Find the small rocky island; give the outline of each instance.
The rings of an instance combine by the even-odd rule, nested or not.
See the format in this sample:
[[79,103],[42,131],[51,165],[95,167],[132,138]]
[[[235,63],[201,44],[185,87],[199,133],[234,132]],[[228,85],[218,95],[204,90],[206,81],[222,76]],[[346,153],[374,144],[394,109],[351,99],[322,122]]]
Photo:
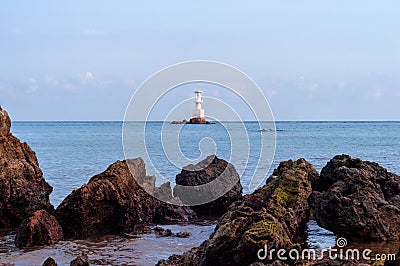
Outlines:
[[[16,230],[15,245],[20,248],[51,244],[68,239],[82,239],[110,234],[132,234],[139,235],[146,232],[148,226],[164,223],[192,223],[207,215],[217,218],[216,228],[209,238],[200,245],[182,254],[172,255],[168,259],[159,261],[157,265],[346,265],[400,265],[400,252],[393,261],[371,261],[343,260],[326,257],[318,261],[305,261],[293,259],[281,260],[276,254],[261,260],[257,255],[260,248],[294,250],[303,251],[307,222],[313,218],[322,227],[330,230],[340,237],[345,237],[349,242],[392,241],[397,249],[400,238],[400,177],[375,163],[343,155],[337,155],[327,163],[320,173],[305,159],[282,161],[263,186],[252,193],[244,196],[238,175],[233,165],[213,155],[195,165],[186,166],[176,177],[176,183],[189,186],[206,184],[214,180],[222,174],[237,183],[222,197],[204,205],[190,207],[184,205],[186,194],[171,188],[170,183],[164,183],[159,187],[155,187],[155,177],[146,175],[145,164],[141,158],[117,161],[67,196],[55,211],[48,198],[52,188],[44,179],[35,154],[26,143],[22,143],[10,133],[11,120],[7,112],[0,107],[0,229]],[[153,231],[162,236],[191,237],[189,232],[174,233],[156,226]],[[90,265],[90,257],[82,253],[69,265]],[[43,265],[58,265],[52,258],[48,258]],[[202,170],[191,171],[198,168]]]

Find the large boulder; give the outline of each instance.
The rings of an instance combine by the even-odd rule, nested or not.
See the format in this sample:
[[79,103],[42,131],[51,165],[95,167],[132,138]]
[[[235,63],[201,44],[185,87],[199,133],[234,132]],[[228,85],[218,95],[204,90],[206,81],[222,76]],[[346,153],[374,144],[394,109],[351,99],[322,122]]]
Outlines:
[[[297,239],[302,235],[310,214],[308,198],[312,191],[311,181],[318,177],[318,173],[313,166],[303,159],[295,161],[282,162],[264,186],[260,188],[250,195],[246,195],[243,199],[232,204],[220,219],[213,234],[199,246],[181,255],[173,255],[167,260],[160,261],[157,265],[187,265],[191,262],[195,265],[247,265],[259,261],[257,255],[260,249],[275,250],[283,249],[287,251],[294,248],[300,249]],[[276,251],[272,257],[267,256],[263,262],[268,264],[277,260]],[[266,255],[261,252],[261,256]]]
[[[166,211],[158,211],[159,208],[174,209],[184,208],[190,213],[189,207],[182,207],[169,204],[158,200],[148,193],[157,190],[154,186],[155,177],[146,176],[145,164],[141,158],[122,161],[118,161],[109,166],[104,172],[91,178],[89,182],[66,197],[56,210],[56,216],[60,223],[64,231],[65,236],[74,238],[113,233],[128,232],[132,231],[139,225],[150,223],[153,221],[155,213],[158,213],[157,220],[163,221],[162,214]],[[185,221],[190,220],[195,217],[189,216],[179,217],[179,210],[175,214],[174,219]],[[146,191],[137,182],[145,183]],[[188,214],[182,210],[181,214]],[[167,207],[164,205],[172,205]]]
[[353,241],[375,241],[400,240],[400,177],[388,171],[376,163],[353,158],[347,155],[338,155],[328,162],[321,172],[320,178],[314,182],[314,187],[315,191],[310,198],[310,203],[314,209],[314,215],[317,222],[320,226],[332,231],[339,236],[346,238]]
[[39,245],[47,245],[55,243],[63,239],[63,232],[61,227],[55,217],[50,214],[44,210],[39,210],[34,213],[30,218],[25,219],[17,231],[17,234],[15,238],[15,242],[16,246],[21,247],[27,247]]
[[[191,205],[192,202],[200,202],[204,199],[210,198],[214,198],[214,195],[222,195],[222,196],[210,202],[190,207],[199,215],[222,215],[231,203],[242,198],[242,187],[240,183],[240,178],[234,166],[222,159],[217,158],[215,155],[211,155],[204,160],[195,165],[189,165],[183,168],[180,174],[176,175],[176,184],[183,186],[196,186],[191,190],[187,190],[183,187],[177,186],[174,189],[174,195],[180,198],[184,204]],[[213,182],[212,186],[205,187],[200,185],[202,185]]]
[[35,154],[25,142],[21,143],[19,139],[13,136],[10,132],[11,121],[7,112],[0,107],[0,228],[16,228],[26,218],[32,215],[36,210],[45,209],[49,211],[54,210],[49,200],[49,196],[53,189],[44,179]]

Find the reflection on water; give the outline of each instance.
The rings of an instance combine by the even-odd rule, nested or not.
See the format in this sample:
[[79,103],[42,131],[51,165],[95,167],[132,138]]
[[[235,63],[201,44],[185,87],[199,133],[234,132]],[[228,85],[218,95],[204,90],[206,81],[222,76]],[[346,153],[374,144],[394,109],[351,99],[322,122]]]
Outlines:
[[[307,229],[307,243],[309,248],[316,250],[316,254],[320,254],[322,249],[326,249],[333,248],[338,250],[333,253],[333,255],[340,254],[340,250],[343,250],[343,254],[346,254],[346,250],[355,249],[359,251],[359,257],[361,262],[372,263],[375,258],[379,259],[379,258],[387,256],[389,254],[397,254],[399,250],[400,245],[400,241],[382,242],[348,242],[344,247],[337,247],[336,242],[337,237],[330,231],[322,228],[317,225],[316,221],[313,220],[308,222]],[[363,251],[368,249],[372,252],[366,253],[371,259],[371,261],[367,261],[363,260]]]
[[330,231],[325,229],[318,226],[315,220],[312,220],[308,222],[307,227],[307,243],[309,248],[314,249],[318,251],[332,247],[336,244],[336,236]]
[[174,233],[185,231],[193,233],[189,238],[165,237],[159,237],[153,233],[145,234],[138,238],[124,238],[120,236],[108,236],[97,239],[86,240],[64,241],[57,244],[45,247],[25,249],[21,250],[15,247],[13,243],[14,234],[0,235],[0,265],[6,263],[12,263],[16,265],[41,265],[46,258],[51,257],[55,259],[59,265],[68,265],[80,252],[84,252],[88,255],[91,265],[154,265],[158,260],[167,258],[173,254],[180,254],[200,244],[207,239],[214,229],[215,224],[209,225],[195,225],[163,225],[163,228],[169,229]]

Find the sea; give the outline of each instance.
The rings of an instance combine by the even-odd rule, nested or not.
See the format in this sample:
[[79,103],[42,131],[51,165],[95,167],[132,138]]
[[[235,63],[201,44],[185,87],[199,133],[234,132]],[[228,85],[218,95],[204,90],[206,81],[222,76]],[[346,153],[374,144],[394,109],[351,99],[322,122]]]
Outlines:
[[[120,121],[66,122],[29,122],[17,121],[12,124],[12,133],[26,143],[35,151],[45,178],[54,189],[49,199],[56,208],[67,195],[89,181],[91,177],[103,171],[113,162],[127,158],[141,157],[146,161],[147,174],[156,176],[158,185],[166,181],[172,182],[183,166],[195,163],[213,154],[232,163],[240,174],[244,193],[251,193],[256,187],[264,184],[266,179],[281,161],[305,158],[319,171],[337,154],[345,154],[378,163],[392,172],[400,175],[400,121],[281,121],[260,123],[255,121],[237,122],[221,122],[205,125],[172,125],[168,122],[125,122]],[[0,232],[0,264],[8,262],[17,265],[40,265],[49,255],[59,261],[59,265],[65,265],[81,251],[87,252],[93,264],[128,265],[153,265],[160,259],[165,258],[174,253],[182,253],[206,240],[216,224],[207,223],[200,225],[171,225],[166,227],[174,231],[192,231],[192,236],[186,239],[168,238],[160,238],[151,234],[131,239],[118,236],[109,236],[104,238],[78,241],[64,241],[52,246],[21,250],[12,245],[14,232]],[[335,244],[336,236],[310,221],[308,244],[317,249],[327,248]]]

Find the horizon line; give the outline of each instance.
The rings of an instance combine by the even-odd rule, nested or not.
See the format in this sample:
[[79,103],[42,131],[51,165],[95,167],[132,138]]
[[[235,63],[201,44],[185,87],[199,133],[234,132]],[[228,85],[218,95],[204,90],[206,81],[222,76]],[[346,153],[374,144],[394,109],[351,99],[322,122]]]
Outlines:
[[[365,119],[347,120],[343,119],[337,120],[289,120],[283,119],[281,120],[276,120],[272,121],[268,120],[264,120],[260,121],[256,120],[224,120],[218,121],[212,120],[215,122],[236,122],[234,123],[243,122],[400,122],[400,119],[396,120],[385,120],[375,119],[369,120]],[[172,122],[177,120],[152,120],[142,121],[136,120],[132,121],[114,120],[13,120],[12,123],[15,122]]]

